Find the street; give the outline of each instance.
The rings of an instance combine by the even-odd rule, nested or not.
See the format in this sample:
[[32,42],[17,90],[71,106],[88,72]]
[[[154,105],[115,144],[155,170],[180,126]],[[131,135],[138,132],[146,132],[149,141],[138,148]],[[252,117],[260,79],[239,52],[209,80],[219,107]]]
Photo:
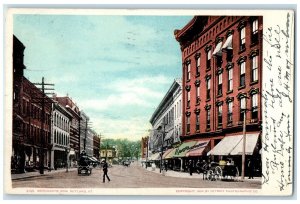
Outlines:
[[163,176],[163,175],[144,168],[137,164],[132,164],[131,166],[127,167],[120,165],[115,165],[109,169],[108,174],[111,180],[109,183],[106,179],[105,183],[102,182],[102,177],[103,173],[101,168],[98,167],[93,169],[92,174],[88,176],[84,174],[78,175],[76,169],[72,169],[68,172],[64,171],[53,172],[43,175],[39,175],[32,177],[13,179],[12,184],[13,188],[23,187],[34,188],[178,188],[246,188],[257,189],[261,188],[261,184],[260,180],[250,180],[246,179],[245,182],[235,181],[211,181],[203,180],[201,175],[193,174],[193,176],[189,176],[188,173],[177,173],[169,170],[167,175],[177,174],[181,176],[173,177],[175,176]]

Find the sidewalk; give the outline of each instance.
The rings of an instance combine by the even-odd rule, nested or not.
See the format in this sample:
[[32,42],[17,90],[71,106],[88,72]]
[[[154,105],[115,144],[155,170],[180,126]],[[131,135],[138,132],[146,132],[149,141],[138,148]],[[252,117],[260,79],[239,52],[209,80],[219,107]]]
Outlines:
[[[44,174],[40,174],[40,172],[38,170],[33,172],[29,172],[18,174],[11,174],[11,179],[13,180],[17,180],[25,178],[31,178],[36,177],[49,175],[61,172],[66,172],[66,169],[61,169],[48,171],[46,168],[44,171]],[[77,168],[69,168],[68,170],[69,172],[73,171],[77,171]]]
[[[154,172],[151,167],[147,167],[147,169],[144,167],[139,166],[145,170],[155,173],[164,175],[165,176],[175,177],[182,178],[199,179],[203,180],[203,174],[193,173],[192,176],[187,172],[182,172],[170,170],[166,171],[168,172],[160,173],[160,168],[155,168]],[[254,179],[248,179],[248,177],[245,177],[244,181],[242,182],[261,183],[262,180],[261,177],[254,177]],[[235,180],[237,181],[235,182],[242,181],[240,176]]]

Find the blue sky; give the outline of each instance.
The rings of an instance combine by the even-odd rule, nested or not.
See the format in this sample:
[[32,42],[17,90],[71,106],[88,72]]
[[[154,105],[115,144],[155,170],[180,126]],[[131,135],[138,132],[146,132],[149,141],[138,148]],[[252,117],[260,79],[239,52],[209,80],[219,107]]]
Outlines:
[[174,39],[174,29],[180,29],[191,20],[193,16],[120,16],[56,15],[14,15],[14,35],[25,45],[24,62],[26,66],[25,75],[31,82],[40,82],[44,75],[46,83],[55,83],[55,91],[58,96],[64,96],[68,94],[86,114],[90,117],[93,129],[106,138],[127,138],[131,140],[135,140],[147,135],[150,127],[149,119],[175,78],[181,77],[181,56],[179,43]]

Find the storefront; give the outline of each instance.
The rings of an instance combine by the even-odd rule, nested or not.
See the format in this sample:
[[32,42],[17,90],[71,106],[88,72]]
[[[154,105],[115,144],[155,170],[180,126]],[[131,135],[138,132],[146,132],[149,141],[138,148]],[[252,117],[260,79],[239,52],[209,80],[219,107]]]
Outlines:
[[[217,160],[229,160],[233,161],[236,166],[238,166],[240,172],[241,172],[243,148],[243,135],[232,135],[230,136],[225,136],[212,150],[207,153],[208,156],[216,156]],[[261,146],[259,138],[260,133],[258,132],[258,133],[245,134],[245,147],[246,163],[249,159],[250,160],[254,161],[256,167],[257,175],[258,176],[260,176],[261,172],[261,157],[259,153],[260,147]],[[246,169],[246,173],[247,175],[247,171]]]

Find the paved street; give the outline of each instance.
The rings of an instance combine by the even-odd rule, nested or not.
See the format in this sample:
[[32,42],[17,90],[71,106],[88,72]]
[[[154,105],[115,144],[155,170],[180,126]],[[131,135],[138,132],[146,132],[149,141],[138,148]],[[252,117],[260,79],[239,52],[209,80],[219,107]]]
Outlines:
[[153,188],[158,187],[169,188],[173,187],[188,188],[188,187],[193,188],[254,188],[256,189],[261,187],[259,179],[250,180],[246,179],[244,182],[234,181],[212,181],[202,180],[202,175],[194,174],[191,176],[187,173],[168,171],[165,176],[161,175],[158,168],[154,173],[150,168],[146,169],[137,164],[133,164],[129,167],[125,167],[120,165],[116,165],[109,169],[109,175],[111,179],[111,182],[102,183],[102,169],[98,168],[95,168],[90,176],[84,175],[78,175],[76,169],[71,169],[68,173],[63,170],[59,171],[45,172],[45,175],[40,175],[37,173],[30,177],[24,177],[16,175],[13,178],[13,188],[18,187],[50,188],[124,188]]

